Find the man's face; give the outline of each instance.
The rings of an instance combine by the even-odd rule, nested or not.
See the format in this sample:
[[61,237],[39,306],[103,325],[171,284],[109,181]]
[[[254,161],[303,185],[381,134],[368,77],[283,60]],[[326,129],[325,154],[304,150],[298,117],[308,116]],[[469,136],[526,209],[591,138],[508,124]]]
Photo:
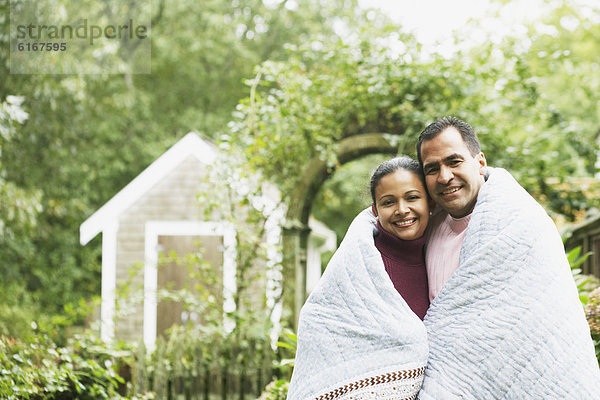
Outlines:
[[476,203],[479,190],[485,181],[484,177],[486,162],[484,154],[480,153],[473,157],[470,152],[457,129],[453,127],[449,127],[432,139],[422,142],[420,152],[428,191],[434,201],[454,218],[461,218],[471,213]]

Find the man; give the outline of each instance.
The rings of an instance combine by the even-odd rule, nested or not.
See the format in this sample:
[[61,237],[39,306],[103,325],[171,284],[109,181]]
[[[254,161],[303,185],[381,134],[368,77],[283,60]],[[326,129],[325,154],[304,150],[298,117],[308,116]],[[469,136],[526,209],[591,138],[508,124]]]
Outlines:
[[456,118],[444,118],[429,125],[420,136],[417,146],[417,153],[424,172],[429,193],[432,198],[444,211],[437,214],[431,221],[431,232],[426,261],[430,291],[430,303],[436,297],[443,285],[453,273],[459,265],[459,253],[467,226],[480,189],[485,182],[486,160],[474,131],[470,125]]
[[540,205],[503,169],[489,168],[474,131],[469,124],[456,118],[448,117],[434,122],[422,132],[417,145],[417,153],[425,175],[427,189],[441,210],[432,218],[426,260],[432,302],[424,321],[427,328],[430,351],[426,373],[419,398],[423,400],[460,399],[596,399],[600,392],[600,373],[588,327],[556,227]]

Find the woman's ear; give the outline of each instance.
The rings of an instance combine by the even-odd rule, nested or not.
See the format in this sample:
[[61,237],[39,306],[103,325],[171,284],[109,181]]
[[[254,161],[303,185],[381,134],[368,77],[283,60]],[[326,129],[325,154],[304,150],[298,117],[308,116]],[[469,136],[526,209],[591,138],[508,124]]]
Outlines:
[[373,202],[372,205],[372,211],[376,218],[378,217],[376,208]]

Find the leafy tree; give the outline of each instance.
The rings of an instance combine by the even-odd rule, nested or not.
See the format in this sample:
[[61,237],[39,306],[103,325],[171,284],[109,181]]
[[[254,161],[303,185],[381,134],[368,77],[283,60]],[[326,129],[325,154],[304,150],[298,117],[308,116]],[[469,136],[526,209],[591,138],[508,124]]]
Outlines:
[[[218,133],[224,130],[238,101],[246,95],[246,89],[242,81],[251,75],[255,65],[266,60],[279,60],[287,58],[283,45],[287,43],[301,43],[318,32],[327,35],[334,34],[329,23],[334,11],[343,1],[327,1],[305,0],[297,3],[290,1],[235,0],[231,1],[210,0],[201,2],[185,1],[170,5],[164,9],[161,23],[153,27],[152,75],[135,77],[135,86],[148,94],[149,107],[153,114],[160,117],[155,119],[158,128],[173,135],[182,136],[192,128],[209,137],[216,138]],[[346,6],[352,8],[356,1],[346,1]]]
[[[231,125],[232,135],[224,138],[247,156],[250,166],[261,169],[287,193],[297,184],[300,172],[314,156],[327,161],[332,168],[336,168],[335,149],[337,141],[348,136],[377,132],[403,135],[398,144],[400,151],[414,153],[414,143],[423,126],[437,115],[458,112],[464,97],[463,88],[459,79],[449,79],[452,72],[450,64],[439,61],[430,63],[419,60],[416,44],[411,36],[402,34],[393,25],[380,29],[365,29],[355,33],[356,38],[347,43],[341,40],[315,40],[292,49],[292,53],[286,62],[267,62],[258,67],[255,79],[250,81],[250,96],[239,104],[237,118]],[[401,55],[391,54],[388,46],[390,42],[405,48]]]
[[[0,77],[0,97],[17,96],[24,99],[20,106],[30,117],[16,128],[10,140],[2,143],[2,177],[4,184],[0,204],[18,198],[14,193],[22,193],[34,199],[35,226],[17,237],[4,236],[6,244],[0,250],[1,265],[22,280],[8,279],[32,297],[46,313],[61,312],[64,305],[99,293],[100,275],[100,238],[83,247],[78,242],[78,226],[91,214],[155,159],[178,138],[191,130],[200,130],[211,136],[223,129],[244,89],[243,79],[251,74],[253,65],[266,59],[286,57],[284,43],[301,41],[316,32],[332,33],[331,24],[324,23],[338,2],[303,1],[294,9],[292,2],[267,3],[258,0],[183,2],[166,6],[163,0],[152,2],[40,1],[39,6],[72,13],[84,12],[107,19],[114,15],[117,20],[132,13],[146,16],[153,21],[152,44],[152,75],[132,74],[136,67],[131,44],[121,40],[114,56],[126,72],[122,74],[70,75],[39,74],[27,75],[9,74],[9,0],[0,0]],[[87,52],[81,61],[65,52],[64,64],[92,62]]]
[[[437,54],[421,57],[418,44],[375,13],[348,31],[345,40],[327,40],[315,39],[293,49],[288,61],[264,63],[257,69],[255,79],[248,82],[250,95],[238,107],[237,119],[232,123],[232,136],[227,139],[245,154],[251,166],[261,169],[287,193],[298,183],[299,173],[316,156],[328,161],[332,171],[339,167],[335,154],[336,143],[344,137],[371,132],[384,132],[401,135],[398,152],[413,155],[417,136],[429,122],[446,115],[455,115],[471,123],[478,133],[490,165],[507,168],[554,215],[574,219],[577,211],[597,204],[594,197],[587,196],[571,177],[588,177],[595,171],[597,124],[594,109],[598,103],[597,90],[584,89],[596,84],[592,75],[598,64],[588,50],[598,46],[594,39],[597,27],[574,9],[566,6],[554,10],[546,19],[557,32],[551,37],[544,33],[547,29],[537,23],[530,26],[529,43],[517,35],[508,36],[500,43],[488,40],[485,45],[458,51],[454,57],[446,59]],[[339,197],[351,204],[359,191],[337,181]],[[329,207],[322,201],[317,208],[320,217],[338,215],[340,203],[332,200]],[[548,40],[554,41],[555,57],[551,63],[539,59]],[[576,79],[576,99],[575,106],[564,93],[573,83],[573,73]],[[581,42],[587,51],[562,47]],[[573,68],[580,59],[587,60],[579,67]],[[573,21],[580,21],[577,30]],[[336,230],[345,231],[341,224]]]
[[0,273],[4,277],[2,287],[0,291],[0,334],[7,334],[16,330],[29,330],[28,323],[20,320],[19,315],[28,309],[28,315],[35,306],[24,289],[24,284],[26,277],[21,270],[12,267],[10,263],[13,259],[23,260],[34,255],[34,246],[29,237],[35,230],[40,209],[40,193],[34,190],[27,191],[6,180],[3,170],[5,150],[17,131],[18,127],[27,120],[28,115],[21,107],[23,99],[15,96],[8,96],[0,105],[0,210],[0,246],[4,250],[0,255]]
[[586,195],[573,177],[590,177],[596,172],[598,121],[596,109],[598,101],[598,82],[594,80],[597,63],[587,55],[587,51],[599,45],[594,39],[597,29],[582,12],[571,4],[552,9],[547,16],[526,26],[528,34],[524,37],[517,34],[507,37],[499,44],[491,43],[457,54],[457,66],[477,78],[477,90],[470,94],[465,105],[470,114],[469,119],[478,131],[490,164],[508,168],[529,192],[545,204],[553,216],[563,215],[568,219],[574,219],[578,210],[598,205],[595,196]]

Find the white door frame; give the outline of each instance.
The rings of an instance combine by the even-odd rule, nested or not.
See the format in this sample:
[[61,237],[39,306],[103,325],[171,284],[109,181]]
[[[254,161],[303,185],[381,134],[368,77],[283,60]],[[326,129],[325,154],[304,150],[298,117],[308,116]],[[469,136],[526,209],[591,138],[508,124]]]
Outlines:
[[[215,222],[193,221],[147,221],[145,225],[145,251],[144,274],[144,303],[143,338],[146,348],[150,350],[154,349],[157,333],[157,291],[158,273],[157,269],[158,261],[158,236],[222,236],[224,244],[223,261],[223,307],[225,312],[230,312],[235,310],[234,294],[236,290],[236,247],[235,230],[232,224],[224,222]],[[223,321],[227,325],[229,321]]]

